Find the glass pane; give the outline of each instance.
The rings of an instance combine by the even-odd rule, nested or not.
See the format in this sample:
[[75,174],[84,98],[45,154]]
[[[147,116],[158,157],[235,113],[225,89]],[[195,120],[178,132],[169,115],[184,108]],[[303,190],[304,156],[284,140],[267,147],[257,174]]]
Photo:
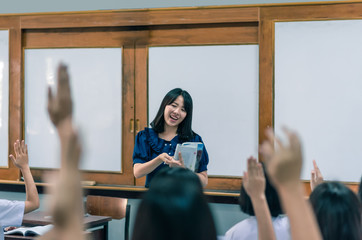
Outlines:
[[71,80],[72,94],[74,101],[74,117],[76,124],[80,126],[79,130],[83,141],[83,158],[81,169],[85,170],[108,171],[121,171],[121,157],[122,95],[122,48],[94,48],[90,49],[25,49],[25,135],[29,150],[31,167],[44,168],[59,168],[59,144],[56,132],[50,121],[46,110],[47,98],[47,86],[56,87],[56,70],[60,61],[68,65]]
[[241,176],[246,166],[246,158],[252,155],[257,157],[258,139],[258,45],[231,45],[229,46],[202,46],[180,47],[154,47],[149,49],[149,121],[151,122],[156,114],[162,100],[166,93],[173,88],[179,87],[188,91],[192,97],[194,106],[192,127],[203,139],[209,155],[208,175]]
[[303,141],[304,158],[305,162],[302,173],[302,179],[310,179],[310,172],[312,168],[312,159],[316,160],[326,180],[337,180],[358,182],[361,176],[362,162],[361,134],[362,110],[362,45],[362,20],[344,20],[338,21],[284,22],[275,24],[275,124],[277,133],[280,133],[280,126],[285,124],[298,131]]
[[0,30],[0,144],[0,167],[8,167],[8,136],[8,123],[9,115],[8,117],[9,107],[9,30]]

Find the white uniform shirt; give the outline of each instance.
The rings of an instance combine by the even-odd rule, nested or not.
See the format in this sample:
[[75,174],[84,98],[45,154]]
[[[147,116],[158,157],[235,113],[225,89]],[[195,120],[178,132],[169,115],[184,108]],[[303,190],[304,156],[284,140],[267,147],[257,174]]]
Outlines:
[[[238,223],[228,230],[225,235],[223,239],[228,240],[258,240],[258,234],[257,221],[255,216],[252,216]],[[272,221],[274,229],[276,235],[276,239],[281,240],[289,240],[291,239],[289,222],[287,216],[279,216],[277,217],[272,217]]]
[[12,201],[0,199],[0,228],[1,226],[0,233],[0,240],[4,240],[4,228],[10,226],[21,226],[23,219],[25,206],[25,202],[21,201]]

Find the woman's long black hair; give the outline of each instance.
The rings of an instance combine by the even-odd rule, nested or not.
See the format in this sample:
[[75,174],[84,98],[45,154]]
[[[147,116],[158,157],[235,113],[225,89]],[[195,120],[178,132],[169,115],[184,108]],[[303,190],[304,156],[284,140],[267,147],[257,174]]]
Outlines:
[[185,118],[179,125],[177,131],[177,135],[178,133],[180,139],[185,141],[193,138],[194,134],[192,130],[192,121],[193,103],[190,94],[186,91],[180,88],[175,88],[168,92],[162,101],[159,109],[154,119],[150,124],[153,129],[158,133],[162,133],[164,130],[164,126],[165,122],[164,117],[164,111],[166,106],[172,104],[176,100],[178,96],[182,96],[184,100],[184,107],[187,114]]

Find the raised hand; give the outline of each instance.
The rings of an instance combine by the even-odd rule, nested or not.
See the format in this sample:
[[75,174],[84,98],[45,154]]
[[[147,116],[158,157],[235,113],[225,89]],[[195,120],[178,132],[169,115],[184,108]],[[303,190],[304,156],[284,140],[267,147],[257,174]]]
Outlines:
[[[265,159],[268,173],[272,181],[277,187],[281,185],[292,185],[299,184],[300,180],[300,176],[302,164],[302,154],[301,145],[298,137],[296,133],[292,132],[285,128],[283,130],[288,138],[289,144],[282,144],[281,141],[274,136],[273,129],[268,129],[266,132],[267,140],[261,145],[260,152]],[[274,141],[277,145],[277,149],[274,149],[273,145]]]
[[[322,240],[318,225],[311,207],[308,201],[305,201],[305,195],[303,186],[300,181],[300,175],[302,164],[302,153],[300,141],[296,134],[284,128],[284,131],[288,138],[288,144],[283,144],[275,137],[272,129],[268,129],[266,132],[267,139],[260,148],[260,151],[266,162],[268,175],[276,188],[283,204],[283,208],[286,212],[289,218],[291,230],[292,239],[297,240],[311,239],[312,240]],[[274,149],[273,145],[274,141],[277,145],[278,148]]]
[[28,166],[29,162],[28,157],[28,153],[27,146],[23,139],[21,142],[18,140],[16,140],[14,144],[14,146],[15,158],[13,155],[9,155],[10,159],[12,160],[16,167],[20,168],[18,169],[22,169],[27,166]]
[[249,196],[251,200],[256,218],[258,223],[258,234],[260,240],[274,240],[276,239],[273,227],[270,211],[267,202],[265,194],[266,182],[262,166],[254,157],[249,157],[247,165],[247,172],[244,172],[243,182],[243,186],[246,192]]
[[315,169],[311,170],[311,178],[310,182],[311,190],[313,191],[317,185],[323,183],[324,179],[322,174],[318,166],[317,165],[315,160],[313,160],[313,164],[314,168]]
[[72,114],[72,103],[70,87],[69,78],[67,68],[64,64],[59,64],[58,71],[57,92],[54,97],[50,87],[48,89],[48,105],[47,109],[51,120],[56,127],[59,123],[60,122]]
[[265,188],[266,182],[262,166],[259,162],[258,164],[257,161],[254,157],[249,157],[248,159],[247,168],[247,172],[244,172],[244,176],[243,181],[244,189],[251,199],[263,197],[265,194]]

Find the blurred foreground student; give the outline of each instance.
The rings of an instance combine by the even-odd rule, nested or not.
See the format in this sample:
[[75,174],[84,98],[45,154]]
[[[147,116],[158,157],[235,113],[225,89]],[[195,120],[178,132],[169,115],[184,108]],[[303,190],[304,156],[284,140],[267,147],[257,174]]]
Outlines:
[[226,232],[224,240],[257,240],[270,239],[287,240],[291,239],[288,217],[282,215],[283,213],[278,195],[275,189],[270,183],[268,176],[264,174],[263,166],[257,162],[255,158],[251,157],[248,160],[247,172],[244,173],[243,182],[239,199],[239,203],[242,211],[251,216],[238,223]]
[[[309,202],[305,200],[304,186],[302,184],[300,180],[301,169],[303,160],[300,140],[295,133],[285,128],[283,129],[288,138],[288,144],[282,144],[280,140],[275,137],[272,129],[267,129],[266,134],[267,139],[261,146],[260,151],[263,156],[266,163],[268,175],[278,193],[282,203],[283,208],[288,216],[290,222],[291,234],[293,240],[300,240],[304,239],[313,240],[321,240],[322,238],[318,225],[311,206]],[[274,149],[274,143],[277,145]]]
[[54,222],[54,228],[40,239],[71,240],[80,240],[84,238],[83,231],[83,211],[82,192],[80,184],[80,174],[78,168],[80,160],[81,148],[80,141],[77,133],[72,124],[72,103],[69,79],[66,66],[61,64],[58,69],[58,93],[54,96],[49,88],[48,103],[48,110],[50,118],[56,128],[60,139],[61,153],[61,167],[58,181],[54,189],[54,201],[51,205],[52,207],[51,212]]
[[33,211],[39,207],[39,199],[38,194],[32,175],[30,171],[29,164],[27,146],[24,142],[24,139],[21,143],[18,139],[14,144],[15,157],[12,155],[9,156],[12,160],[16,167],[20,169],[24,179],[26,192],[26,198],[25,202],[19,201],[11,201],[0,199],[0,240],[4,239],[4,233],[3,228],[10,226],[20,226],[22,223],[24,214]]
[[358,240],[362,240],[362,205],[355,193],[342,183],[334,181],[330,182],[323,182],[323,176],[315,161],[313,161],[314,168],[311,175],[311,184],[312,192],[309,199],[312,205],[315,214],[324,240],[336,240],[341,239]]
[[342,183],[338,182],[323,182],[314,189],[309,198],[315,213],[324,240],[337,240],[341,239],[358,240],[362,240],[362,223],[361,219],[362,215],[362,206],[356,194]]
[[151,183],[149,189],[145,194],[138,210],[134,226],[133,235],[133,240],[192,240],[216,240],[216,231],[212,215],[207,202],[203,193],[200,181],[196,174],[189,170],[184,168],[164,168],[154,178]]

